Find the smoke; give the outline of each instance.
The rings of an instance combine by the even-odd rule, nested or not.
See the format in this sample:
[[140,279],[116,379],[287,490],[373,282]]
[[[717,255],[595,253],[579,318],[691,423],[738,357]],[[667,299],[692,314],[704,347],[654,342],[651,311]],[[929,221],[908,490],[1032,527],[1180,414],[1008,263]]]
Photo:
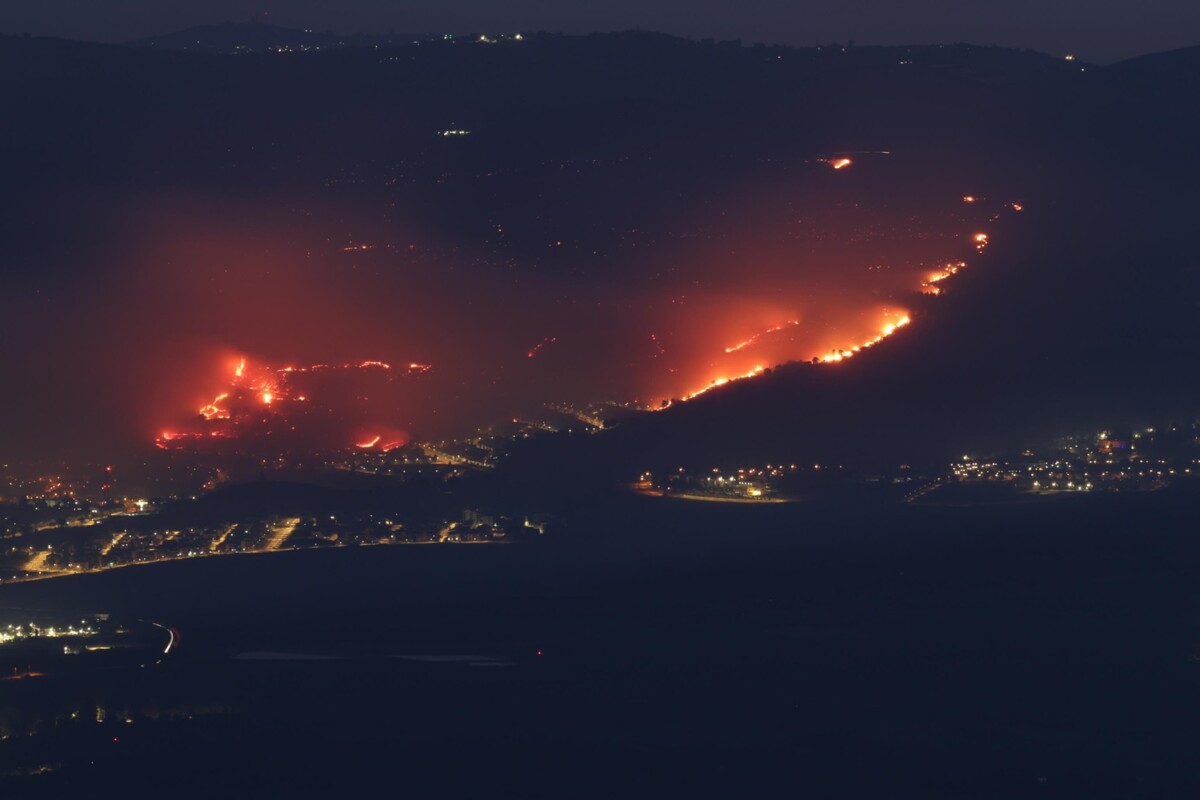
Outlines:
[[[162,192],[112,193],[76,201],[62,235],[80,229],[80,245],[59,247],[44,272],[13,287],[0,302],[7,347],[0,367],[10,376],[0,409],[7,419],[4,457],[134,454],[165,431],[195,422],[199,409],[228,388],[238,358],[271,368],[370,361],[432,365],[428,372],[396,383],[365,413],[349,386],[323,393],[338,400],[346,446],[381,435],[392,440],[460,434],[556,402],[619,401],[654,407],[726,379],[792,360],[810,360],[869,341],[905,315],[933,269],[976,256],[972,236],[1001,202],[962,203],[962,187],[927,185],[896,198],[896,172],[883,155],[835,172],[816,159],[783,176],[681,203],[637,231],[546,243],[535,233],[509,233],[502,252],[358,202],[277,196]],[[321,441],[332,440],[331,426],[321,423]]]

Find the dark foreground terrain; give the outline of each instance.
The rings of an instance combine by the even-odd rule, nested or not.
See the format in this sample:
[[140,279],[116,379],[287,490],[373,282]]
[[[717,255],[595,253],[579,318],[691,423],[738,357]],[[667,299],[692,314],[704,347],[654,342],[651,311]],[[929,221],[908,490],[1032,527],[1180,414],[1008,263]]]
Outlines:
[[47,610],[79,608],[154,618],[178,628],[182,644],[157,667],[97,673],[91,681],[46,678],[0,683],[10,738],[0,744],[6,787],[19,794],[106,786],[138,796],[204,793],[363,792],[372,787],[419,796],[794,796],[807,790],[828,797],[1189,797],[1197,790],[1200,541],[1194,535],[1195,490],[1184,487],[1148,494],[1059,499],[1019,506],[936,508],[827,501],[755,508],[691,504],[637,497],[611,502],[586,525],[521,546],[364,548],[182,562],[3,588],[0,607]]

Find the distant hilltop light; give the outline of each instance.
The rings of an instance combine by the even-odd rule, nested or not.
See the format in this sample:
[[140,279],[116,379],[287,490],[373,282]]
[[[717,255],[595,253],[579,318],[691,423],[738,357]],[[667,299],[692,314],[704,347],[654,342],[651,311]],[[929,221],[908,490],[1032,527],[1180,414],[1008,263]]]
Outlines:
[[471,131],[463,129],[448,129],[444,130],[440,130],[436,132],[437,135],[445,137],[454,136],[465,136],[470,135]]
[[1064,57],[1066,61],[1075,61],[1077,57],[1073,54],[1068,54],[1064,56]]

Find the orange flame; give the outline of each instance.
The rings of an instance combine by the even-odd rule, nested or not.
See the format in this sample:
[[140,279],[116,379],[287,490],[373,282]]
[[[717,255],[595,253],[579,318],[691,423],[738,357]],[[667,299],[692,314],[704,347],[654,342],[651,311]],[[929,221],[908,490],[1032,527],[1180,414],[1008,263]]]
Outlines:
[[200,409],[199,413],[207,420],[228,418],[228,411],[221,408],[218,404],[229,397],[228,393],[222,393]]
[[746,339],[734,345],[725,348],[725,353],[730,353],[737,352],[751,346],[764,337],[789,327],[801,325],[799,320],[789,320],[788,322],[770,328]]

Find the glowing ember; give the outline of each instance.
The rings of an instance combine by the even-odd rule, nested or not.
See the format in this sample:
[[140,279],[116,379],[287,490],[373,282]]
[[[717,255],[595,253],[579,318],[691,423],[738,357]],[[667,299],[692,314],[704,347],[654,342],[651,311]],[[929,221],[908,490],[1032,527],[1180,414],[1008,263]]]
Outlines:
[[655,333],[651,333],[649,337],[655,348],[655,352],[651,356],[652,358],[656,358],[666,354],[666,350]]
[[537,356],[546,345],[557,341],[557,337],[555,336],[545,338],[527,351],[527,358],[531,359]]

